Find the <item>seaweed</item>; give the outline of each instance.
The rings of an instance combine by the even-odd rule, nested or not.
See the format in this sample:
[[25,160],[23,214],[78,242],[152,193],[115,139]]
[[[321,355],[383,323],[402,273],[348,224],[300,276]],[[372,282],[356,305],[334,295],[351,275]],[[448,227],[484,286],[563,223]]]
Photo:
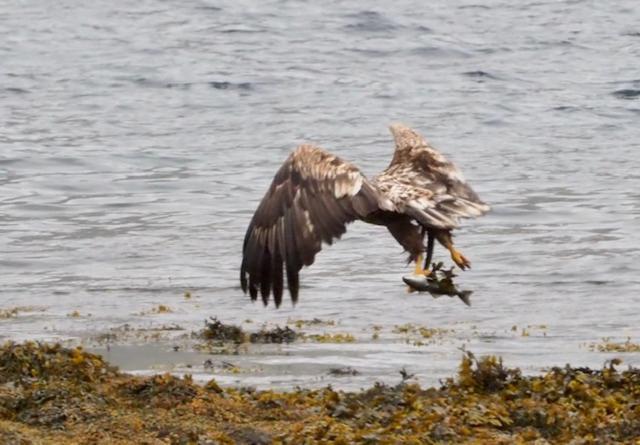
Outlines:
[[232,342],[238,344],[242,343],[246,340],[247,336],[241,327],[223,323],[215,317],[211,317],[207,320],[205,320],[205,328],[198,334],[200,338],[207,340],[214,340],[222,342]]
[[71,349],[65,348],[58,344],[53,345],[44,343],[28,342],[20,344],[12,342],[6,342],[0,350],[0,384],[10,382],[21,384],[29,383],[35,381],[54,379],[59,380],[71,379],[87,382],[101,381],[114,375],[117,369],[108,365],[101,356],[85,352],[81,347]]
[[254,343],[291,343],[297,339],[300,334],[288,327],[283,328],[276,326],[270,329],[264,326],[259,331],[251,333],[245,332],[241,327],[223,323],[215,317],[210,317],[210,319],[205,321],[205,328],[195,336],[210,341],[215,341],[223,343],[231,342],[237,345],[247,342]]
[[606,352],[617,352],[619,353],[640,352],[640,343],[633,343],[629,336],[625,342],[611,342],[609,338],[604,338],[602,343],[598,344],[592,344],[588,346],[591,351]]
[[288,319],[286,324],[291,324],[295,325],[299,330],[304,326],[335,326],[336,324],[335,320],[324,320],[317,318],[311,319]]
[[360,375],[359,371],[351,367],[335,367],[329,369],[328,374],[334,376],[353,376]]
[[351,392],[337,391],[330,387],[315,390],[299,389],[290,392],[260,391],[249,388],[222,388],[214,379],[202,386],[195,383],[190,376],[177,377],[170,374],[135,376],[121,372],[98,356],[76,348],[29,342],[24,344],[8,343],[0,346],[0,443],[126,444],[131,443],[210,444],[352,444],[402,443],[407,444],[483,444],[546,443],[563,444],[636,443],[640,429],[640,370],[635,368],[621,369],[621,359],[608,360],[601,370],[567,366],[553,368],[541,375],[525,376],[516,368],[508,368],[499,357],[480,357],[465,351],[457,375],[443,381],[439,387],[422,388],[405,369],[397,385],[376,384],[369,389]]
[[504,389],[507,385],[516,383],[522,377],[519,369],[508,369],[504,367],[502,359],[494,356],[483,357],[481,360],[476,359],[475,355],[469,351],[465,351],[460,367],[458,381],[461,386],[471,388],[479,392],[495,392]]
[[8,319],[16,317],[22,312],[33,312],[37,311],[40,312],[44,312],[46,309],[42,307],[30,306],[17,306],[13,307],[4,309],[0,309],[0,319]]
[[149,406],[169,408],[173,406],[187,403],[193,400],[198,391],[190,376],[179,378],[167,373],[159,375],[155,375],[149,378],[134,379],[126,382],[119,388],[130,399],[143,406]]
[[355,336],[349,333],[337,333],[333,334],[329,333],[325,333],[321,334],[313,334],[303,335],[302,337],[304,341],[310,341],[318,343],[352,343],[356,341]]
[[19,308],[17,307],[12,307],[14,308],[4,309],[0,309],[0,319],[7,319],[12,318],[17,316],[19,312]]
[[298,333],[287,326],[283,328],[277,327],[270,329],[263,327],[260,331],[249,334],[249,341],[252,343],[275,343],[279,344],[284,343],[290,343],[296,340],[299,335]]

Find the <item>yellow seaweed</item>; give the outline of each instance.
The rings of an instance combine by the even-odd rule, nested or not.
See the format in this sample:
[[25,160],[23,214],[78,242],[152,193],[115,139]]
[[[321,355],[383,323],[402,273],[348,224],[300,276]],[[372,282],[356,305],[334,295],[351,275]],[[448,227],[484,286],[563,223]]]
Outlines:
[[611,360],[600,370],[566,367],[552,369],[542,375],[524,376],[519,370],[505,367],[501,359],[492,356],[477,358],[469,352],[464,354],[457,376],[446,379],[439,388],[423,388],[406,380],[397,385],[377,384],[368,389],[355,392],[336,391],[329,387],[315,390],[299,389],[291,392],[259,391],[249,388],[222,388],[214,379],[202,386],[194,383],[190,376],[179,378],[167,373],[146,377],[127,375],[111,366],[100,357],[78,348],[71,349],[56,345],[28,342],[23,344],[9,343],[0,346],[0,443],[87,444],[236,444],[443,444],[543,444],[637,443],[640,426],[640,370],[632,368],[619,370],[620,360]]

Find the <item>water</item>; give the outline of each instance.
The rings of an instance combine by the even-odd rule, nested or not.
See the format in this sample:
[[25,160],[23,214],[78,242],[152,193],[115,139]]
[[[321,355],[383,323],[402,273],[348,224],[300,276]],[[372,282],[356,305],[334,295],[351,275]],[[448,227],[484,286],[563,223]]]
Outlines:
[[[329,3],[168,1],[61,3],[52,8],[17,1],[0,6],[0,308],[22,307],[16,316],[0,320],[0,338],[85,340],[114,328],[149,329],[176,324],[195,331],[209,315],[256,330],[263,323],[282,324],[291,319],[335,320],[338,324],[308,331],[354,333],[356,343],[251,347],[240,356],[220,357],[244,368],[239,375],[203,369],[204,354],[170,349],[182,331],[161,334],[163,340],[146,346],[113,346],[107,356],[125,368],[145,373],[163,366],[231,383],[284,387],[321,385],[366,386],[375,380],[397,382],[402,366],[427,385],[454,372],[463,348],[479,353],[500,354],[507,364],[532,372],[563,364],[599,366],[608,358],[621,355],[627,364],[640,364],[640,353],[593,353],[588,345],[604,341],[639,341],[640,263],[640,9],[633,0],[610,3],[571,1],[535,2],[417,2]],[[339,243],[320,253],[313,267],[303,272],[300,305],[266,309],[242,296],[237,280],[242,238],[252,213],[281,162],[298,143],[311,140],[355,163],[369,176],[385,168],[392,154],[392,141],[386,126],[399,120],[416,128],[459,165],[476,190],[494,209],[490,215],[467,223],[455,239],[474,267],[459,278],[462,285],[475,290],[471,309],[452,299],[406,294],[400,278],[409,271],[400,248],[382,228],[355,223]],[[392,330],[404,322],[450,330],[433,343],[417,346]],[[332,366],[352,366],[362,373],[354,377],[331,377],[325,372]],[[172,309],[170,313],[150,314],[160,303]],[[372,339],[373,325],[381,327],[378,340]]]

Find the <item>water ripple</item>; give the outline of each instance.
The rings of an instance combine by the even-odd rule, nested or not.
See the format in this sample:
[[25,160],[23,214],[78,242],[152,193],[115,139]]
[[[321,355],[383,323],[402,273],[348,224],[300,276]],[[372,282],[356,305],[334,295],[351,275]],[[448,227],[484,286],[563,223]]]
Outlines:
[[[133,328],[173,323],[199,330],[205,317],[216,315],[228,322],[285,323],[290,318],[336,319],[332,332],[351,332],[359,341],[350,345],[295,344],[281,350],[252,351],[241,359],[250,368],[266,367],[262,374],[233,377],[248,385],[345,384],[322,374],[332,362],[359,367],[365,372],[351,383],[360,386],[375,379],[394,382],[403,365],[426,382],[454,373],[462,346],[478,353],[503,354],[507,363],[532,371],[566,363],[600,366],[606,356],[588,351],[583,345],[605,338],[640,337],[637,317],[640,234],[638,80],[638,52],[633,0],[593,5],[583,2],[519,2],[453,5],[449,2],[379,2],[364,9],[360,3],[215,3],[170,0],[162,3],[86,2],[77,7],[42,8],[28,2],[11,2],[3,16],[0,83],[0,253],[2,308],[36,306],[42,309],[1,321],[3,338],[81,338],[125,324]],[[405,293],[400,277],[408,273],[403,252],[383,228],[354,223],[336,245],[323,250],[312,267],[303,271],[301,304],[268,310],[241,295],[237,279],[243,235],[251,215],[289,151],[302,142],[312,141],[354,162],[370,176],[387,166],[394,146],[386,126],[397,119],[419,129],[457,163],[481,196],[494,206],[491,215],[465,223],[455,240],[475,266],[458,280],[475,291],[471,309],[450,299]],[[413,345],[392,334],[394,326],[411,322],[452,331],[440,344]],[[520,331],[530,325],[545,325],[547,329],[523,338]],[[171,307],[172,313],[149,315],[160,303]],[[373,325],[383,327],[380,340],[372,340]],[[93,315],[78,319],[66,316],[76,310]],[[638,354],[624,357],[628,364],[640,362]],[[436,257],[449,261],[440,248]]]

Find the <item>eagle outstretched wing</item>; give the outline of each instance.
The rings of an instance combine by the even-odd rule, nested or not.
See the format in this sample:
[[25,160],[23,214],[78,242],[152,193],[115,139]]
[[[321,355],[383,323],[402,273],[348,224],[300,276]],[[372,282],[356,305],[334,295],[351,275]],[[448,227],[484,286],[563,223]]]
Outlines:
[[310,145],[300,145],[286,160],[276,174],[271,186],[259,205],[248,227],[243,244],[243,257],[240,275],[241,285],[244,292],[249,292],[252,300],[256,300],[259,292],[265,306],[272,292],[277,307],[281,304],[283,292],[283,275],[286,271],[288,287],[293,303],[297,302],[299,286],[299,272],[302,267],[311,265],[323,242],[330,244],[344,233],[348,223],[364,217],[379,209],[379,193],[355,166],[317,147]]
[[480,216],[489,211],[489,206],[483,202],[467,183],[459,169],[434,148],[420,135],[410,128],[400,124],[395,124],[390,127],[396,146],[394,156],[389,166],[379,175],[372,180],[382,195],[389,199],[398,212],[408,215],[427,227],[448,230],[458,227],[460,218],[471,218]]

